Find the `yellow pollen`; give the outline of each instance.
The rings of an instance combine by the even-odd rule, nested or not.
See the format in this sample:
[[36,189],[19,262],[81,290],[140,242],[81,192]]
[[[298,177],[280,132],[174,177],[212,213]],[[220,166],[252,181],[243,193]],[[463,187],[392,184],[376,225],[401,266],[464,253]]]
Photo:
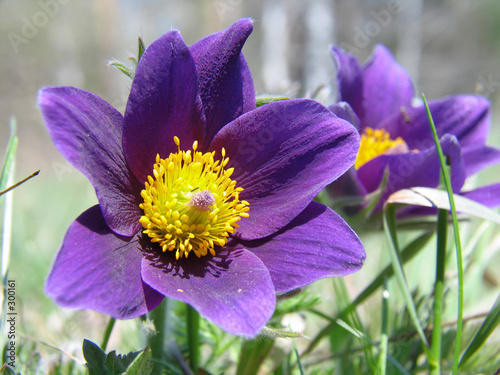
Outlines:
[[355,169],[359,169],[363,165],[369,161],[382,154],[393,153],[401,153],[408,152],[408,148],[404,140],[400,136],[394,140],[390,138],[390,134],[383,129],[374,129],[367,127],[361,137],[360,147],[358,153],[355,163]]
[[215,152],[203,153],[197,151],[198,141],[193,142],[192,150],[181,151],[179,138],[173,137],[179,152],[170,154],[168,158],[162,159],[157,154],[152,176],[148,176],[141,194],[144,201],[138,206],[145,212],[139,221],[144,229],[143,233],[149,236],[151,242],[158,243],[163,252],[174,251],[177,259],[188,256],[191,251],[199,258],[208,254],[215,255],[215,246],[223,246],[227,243],[229,235],[235,232],[238,227],[237,222],[243,217],[248,217],[249,203],[239,198],[242,188],[236,186],[236,181],[230,179],[233,169],[224,170],[229,160],[225,155],[225,149],[221,150],[222,160],[215,160]]

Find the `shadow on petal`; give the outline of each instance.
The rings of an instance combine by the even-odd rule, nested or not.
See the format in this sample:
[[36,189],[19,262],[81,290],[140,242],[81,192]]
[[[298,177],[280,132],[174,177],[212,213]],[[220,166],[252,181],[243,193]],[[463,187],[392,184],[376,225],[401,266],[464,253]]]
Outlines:
[[204,278],[208,276],[215,278],[219,278],[224,273],[229,271],[232,260],[242,255],[243,249],[236,249],[228,247],[216,247],[216,256],[209,255],[198,258],[193,254],[186,258],[175,259],[175,251],[162,252],[161,248],[156,244],[151,243],[147,236],[142,235],[139,241],[143,250],[145,251],[145,259],[147,259],[152,267],[159,268],[166,274],[184,279],[189,279],[192,277]]
[[[193,255],[183,259],[175,260],[175,252],[161,252],[159,246],[146,243],[143,247],[146,252],[143,256],[141,276],[146,283],[163,295],[189,304],[207,319],[218,325],[229,333],[246,336],[255,336],[272,315],[275,305],[275,291],[271,278],[267,269],[260,259],[251,252],[240,246],[234,248],[227,246],[216,248],[216,256],[206,256],[199,258]],[[149,242],[149,238],[143,238],[143,242]]]

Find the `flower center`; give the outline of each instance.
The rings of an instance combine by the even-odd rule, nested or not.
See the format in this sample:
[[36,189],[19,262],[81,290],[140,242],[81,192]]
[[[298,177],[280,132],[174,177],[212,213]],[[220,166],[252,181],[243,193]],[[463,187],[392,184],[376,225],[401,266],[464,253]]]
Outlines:
[[363,165],[369,161],[382,154],[397,153],[403,153],[408,152],[408,147],[404,140],[400,137],[399,137],[394,140],[390,138],[390,134],[383,129],[374,129],[367,127],[361,136],[360,147],[355,164],[355,169],[359,169]]
[[215,255],[214,246],[224,246],[227,242],[229,235],[239,228],[237,222],[243,217],[248,217],[249,203],[239,199],[239,193],[244,190],[236,185],[236,181],[230,179],[234,169],[224,169],[230,159],[225,157],[225,148],[221,150],[222,160],[214,160],[215,152],[203,153],[196,151],[199,142],[193,142],[192,150],[181,151],[179,137],[173,137],[178,149],[178,153],[171,153],[167,159],[161,159],[158,154],[153,169],[153,177],[149,176],[141,193],[144,202],[138,206],[145,212],[139,221],[144,229],[143,233],[150,237],[151,242],[158,243],[163,252],[176,250],[176,259],[188,256],[191,251],[198,257],[204,256],[208,253]]

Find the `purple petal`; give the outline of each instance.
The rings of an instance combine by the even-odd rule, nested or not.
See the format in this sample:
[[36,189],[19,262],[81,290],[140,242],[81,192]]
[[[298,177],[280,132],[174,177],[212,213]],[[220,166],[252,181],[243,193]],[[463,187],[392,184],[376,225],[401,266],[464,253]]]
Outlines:
[[227,247],[219,249],[217,257],[208,256],[200,258],[192,257],[175,261],[172,253],[163,254],[159,256],[154,254],[143,259],[142,266],[142,279],[159,292],[168,297],[182,301],[191,305],[202,315],[228,332],[236,335],[249,336],[255,336],[263,327],[273,314],[275,303],[275,292],[269,273],[259,258],[243,248],[233,248]]
[[460,193],[465,197],[471,199],[486,206],[490,208],[496,208],[500,207],[500,183],[496,183],[498,184],[487,185],[471,191]]
[[173,140],[174,136],[179,137],[183,149],[190,149],[194,140],[199,140],[200,148],[203,146],[205,129],[201,100],[197,93],[197,79],[194,61],[189,50],[178,31],[173,31],[166,34],[153,43],[143,54],[135,75],[125,113],[125,122],[123,138],[123,147],[126,158],[134,174],[140,182],[145,182],[148,175],[152,174],[153,166],[157,153],[163,158],[167,158],[170,152],[177,152],[177,147]]
[[334,113],[337,116],[349,122],[355,126],[355,128],[359,130],[360,126],[360,122],[358,117],[350,105],[346,102],[338,102],[328,107],[328,109]]
[[277,293],[286,292],[304,286],[322,278],[344,276],[360,269],[366,256],[364,249],[358,237],[339,215],[327,207],[312,201],[309,206],[295,219],[275,235],[269,238],[241,243],[259,257],[268,269],[270,273]]
[[139,219],[141,214],[137,202],[140,191],[140,185],[130,171],[123,155],[122,142],[123,116],[104,100],[89,92],[70,87],[54,87],[42,89],[39,94],[38,99],[45,122],[55,145],[65,158],[84,174],[94,186],[100,205],[108,226],[117,234],[131,236],[140,228]]
[[[489,106],[489,101],[483,97],[467,95],[461,95],[438,100],[430,101],[429,106],[439,137],[448,133],[456,136],[462,147],[471,145],[484,144],[487,138],[490,123]],[[404,139],[410,148],[422,149],[431,147],[433,140],[425,107],[421,105],[416,107],[405,107],[405,113],[399,113],[381,126],[391,134],[392,138],[400,136]]]
[[69,228],[47,281],[46,292],[62,306],[72,308],[89,309],[108,314],[115,318],[124,319],[132,318],[142,315],[156,307],[164,297],[141,281],[140,267],[143,254],[136,238],[125,238],[116,236],[106,225],[102,216],[99,206],[94,206],[82,214]]
[[253,25],[251,19],[245,18],[238,21],[226,30],[207,36],[190,47],[196,66],[198,78],[198,86],[203,105],[206,118],[207,133],[206,138],[208,142],[220,128],[244,113],[256,108],[255,93],[251,73],[241,50],[246,40],[252,31]]
[[466,175],[470,176],[485,168],[491,166],[500,162],[500,151],[499,149],[478,144],[479,145],[473,145],[466,147],[462,147],[462,152],[464,160],[466,171]]
[[355,108],[361,121],[362,127],[380,128],[384,120],[395,113],[399,112],[401,107],[409,106],[414,95],[413,85],[408,74],[395,60],[390,51],[381,45],[377,45],[372,57],[363,68],[362,79],[363,103],[363,111],[361,115]]
[[224,147],[230,159],[228,167],[235,167],[233,177],[244,190],[239,196],[250,203],[250,217],[240,221],[238,234],[245,240],[263,238],[282,228],[306,208],[318,192],[345,172],[354,162],[359,146],[359,134],[351,124],[337,117],[317,102],[306,99],[275,102],[268,104],[246,114],[224,127],[215,137],[210,147],[211,150],[219,150]]
[[[411,152],[400,154],[387,154],[378,156],[365,164],[358,169],[358,177],[364,185],[368,192],[372,192],[379,188],[387,168],[388,172],[388,177],[384,192],[380,201],[379,208],[390,194],[401,189],[419,186],[428,187],[438,187],[440,180],[440,168],[439,159],[435,147],[417,152]],[[465,171],[459,143],[454,136],[449,135],[445,135],[440,141],[443,152],[448,158],[451,164],[451,180],[454,192],[458,192],[463,185],[465,178]]]
[[359,117],[364,117],[363,94],[362,68],[357,58],[350,54],[343,51],[341,48],[333,46],[331,51],[337,72],[337,76],[338,96],[337,101],[343,101],[349,103]]

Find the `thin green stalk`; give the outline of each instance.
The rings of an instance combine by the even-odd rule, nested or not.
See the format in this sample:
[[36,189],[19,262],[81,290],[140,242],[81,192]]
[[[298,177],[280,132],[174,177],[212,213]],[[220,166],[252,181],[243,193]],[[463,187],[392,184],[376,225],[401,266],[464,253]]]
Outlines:
[[454,232],[456,251],[458,274],[458,298],[457,325],[455,345],[453,367],[453,374],[457,374],[460,357],[460,350],[462,334],[463,324],[462,320],[463,316],[464,290],[463,260],[461,243],[458,224],[458,220],[449,171],[446,165],[445,159],[439,140],[436,129],[425,95],[422,95],[433,136],[439,156],[443,178],[448,194],[452,217]]
[[387,284],[388,282],[387,276],[384,280],[384,284],[382,294],[382,328],[379,359],[378,366],[378,375],[385,375],[386,373],[387,358],[388,348],[388,338],[389,305],[389,293]]
[[116,320],[115,318],[110,317],[110,319],[106,328],[103,338],[101,346],[100,346],[103,352],[104,351],[105,353],[107,345]]
[[436,271],[436,277],[434,289],[433,323],[431,350],[436,361],[431,366],[431,375],[437,375],[441,374],[441,368],[440,364],[441,354],[442,332],[442,317],[443,307],[444,285],[445,266],[447,237],[448,211],[440,209],[438,212],[437,231]]
[[0,196],[5,194],[10,191],[18,187],[32,178],[38,175],[40,171],[40,169],[29,176],[20,181],[19,181],[13,185],[10,186],[4,190],[0,191]]
[[189,360],[191,369],[195,375],[198,373],[200,356],[199,354],[200,345],[199,326],[200,316],[198,312],[192,307],[186,303],[187,311],[187,336],[188,340]]
[[148,337],[148,346],[151,348],[154,365],[153,372],[155,374],[160,374],[162,368],[161,361],[163,357],[163,350],[165,331],[165,323],[168,300],[166,297],[157,307],[148,314],[149,318],[153,321],[156,331],[156,334]]

